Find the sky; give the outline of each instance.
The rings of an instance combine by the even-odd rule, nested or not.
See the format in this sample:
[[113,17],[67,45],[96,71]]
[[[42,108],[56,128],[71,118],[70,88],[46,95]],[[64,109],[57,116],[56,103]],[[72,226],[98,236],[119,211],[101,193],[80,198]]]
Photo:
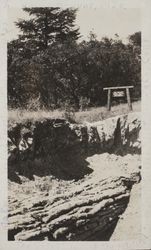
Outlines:
[[[124,42],[128,42],[127,37],[132,34],[138,31],[141,31],[141,13],[139,9],[101,9],[83,8],[79,8],[77,12],[76,25],[80,28],[80,32],[82,36],[80,39],[83,40],[83,39],[88,40],[89,35],[90,31],[94,32],[97,36],[97,40],[101,40],[102,37],[106,36],[110,38],[115,38],[115,34],[118,34],[120,39]],[[8,8],[8,18],[7,37],[8,41],[13,40],[11,39],[16,39],[19,33],[19,29],[15,26],[14,22],[20,19],[27,19],[30,17],[22,9],[16,8]]]

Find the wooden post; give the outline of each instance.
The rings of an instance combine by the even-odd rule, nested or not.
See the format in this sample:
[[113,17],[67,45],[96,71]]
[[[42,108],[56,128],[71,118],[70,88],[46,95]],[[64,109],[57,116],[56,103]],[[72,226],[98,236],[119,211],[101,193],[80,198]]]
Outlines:
[[132,110],[132,106],[130,97],[130,93],[129,88],[126,88],[126,93],[128,105],[130,110]]
[[108,89],[108,94],[107,107],[108,111],[110,111],[111,107],[111,89]]
[[[126,94],[128,106],[131,111],[132,109],[132,105],[130,97],[130,87],[131,89],[135,87],[134,86],[119,86],[115,87],[109,87],[103,88],[103,90],[107,90],[108,91],[107,96],[107,108],[109,112],[111,109],[111,94],[113,90],[113,97],[123,97],[126,95],[122,96],[124,95],[120,93],[123,92],[120,90],[124,90],[122,89],[126,90]],[[115,96],[114,94],[114,91],[117,92]],[[118,91],[115,91],[116,90]],[[124,92],[125,94],[125,91]]]

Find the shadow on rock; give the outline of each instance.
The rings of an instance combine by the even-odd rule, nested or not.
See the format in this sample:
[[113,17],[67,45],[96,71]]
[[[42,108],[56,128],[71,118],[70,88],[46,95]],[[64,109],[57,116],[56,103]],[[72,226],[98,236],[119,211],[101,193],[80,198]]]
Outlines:
[[93,171],[86,160],[87,157],[97,153],[100,154],[104,152],[113,153],[119,155],[124,155],[129,153],[133,154],[140,153],[141,148],[140,137],[140,131],[141,127],[139,118],[135,115],[127,115],[107,120],[86,125],[78,124],[71,124],[63,119],[49,119],[32,123],[27,122],[23,124],[17,124],[8,131],[8,150],[9,154],[8,163],[8,175],[9,179],[19,183],[19,175],[23,175],[29,179],[33,180],[35,175],[40,176],[53,175],[57,178],[69,180],[73,179],[77,180],[83,177],[84,175],[89,174]]
[[86,240],[89,241],[109,241],[117,225],[119,218],[116,218],[111,224],[110,222],[110,226],[109,224],[107,229],[103,229],[105,230],[102,232],[98,232],[94,234],[91,235],[93,236]]
[[19,183],[21,183],[21,180],[19,176],[23,176],[29,179],[30,180],[34,180],[34,175],[41,177],[51,175],[55,176],[57,178],[65,180],[78,180],[82,178],[86,175],[91,173],[94,171],[89,167],[89,163],[85,160],[85,157],[76,154],[72,152],[71,154],[65,153],[67,154],[63,153],[58,155],[51,155],[46,157],[36,158],[32,160],[30,159],[22,161],[18,161],[15,165],[8,165],[8,177],[11,181]]

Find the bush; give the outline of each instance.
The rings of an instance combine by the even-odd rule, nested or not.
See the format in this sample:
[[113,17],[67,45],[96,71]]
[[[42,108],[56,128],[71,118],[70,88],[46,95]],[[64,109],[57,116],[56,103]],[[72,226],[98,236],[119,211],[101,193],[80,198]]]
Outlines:
[[74,105],[70,105],[72,104],[68,101],[66,101],[64,108],[64,118],[71,123],[75,123],[75,113],[76,109]]
[[90,98],[84,97],[80,97],[79,103],[80,109],[80,111],[88,110],[86,109],[89,107],[90,103]]
[[40,97],[36,97],[38,98],[31,98],[26,105],[26,109],[32,111],[37,111],[38,110],[43,109],[43,105],[41,104]]

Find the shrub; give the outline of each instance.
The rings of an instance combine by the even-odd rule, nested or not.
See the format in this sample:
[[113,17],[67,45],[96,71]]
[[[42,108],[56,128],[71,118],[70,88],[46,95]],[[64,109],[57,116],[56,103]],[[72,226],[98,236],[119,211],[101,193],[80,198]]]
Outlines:
[[84,97],[80,97],[79,103],[80,109],[80,111],[88,110],[86,109],[89,107],[90,103],[90,98]]

